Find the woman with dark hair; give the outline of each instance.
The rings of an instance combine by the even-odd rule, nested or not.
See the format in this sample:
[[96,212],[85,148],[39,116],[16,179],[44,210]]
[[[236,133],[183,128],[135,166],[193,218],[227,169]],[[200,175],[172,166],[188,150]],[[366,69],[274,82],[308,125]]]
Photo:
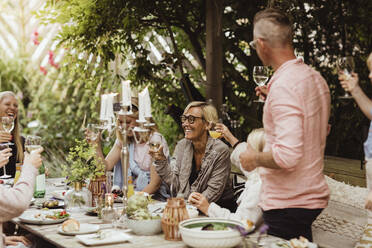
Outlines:
[[[12,155],[9,159],[9,161],[6,165],[5,169],[7,174],[13,177],[15,176],[16,168],[16,163],[23,163],[23,153],[24,139],[20,133],[20,128],[18,114],[18,101],[15,94],[10,91],[0,92],[0,119],[3,117],[10,117],[14,118],[14,129],[9,133],[5,131],[0,122],[0,143],[4,143],[11,142],[15,144],[12,148]],[[3,169],[0,170],[0,175],[3,175]]]

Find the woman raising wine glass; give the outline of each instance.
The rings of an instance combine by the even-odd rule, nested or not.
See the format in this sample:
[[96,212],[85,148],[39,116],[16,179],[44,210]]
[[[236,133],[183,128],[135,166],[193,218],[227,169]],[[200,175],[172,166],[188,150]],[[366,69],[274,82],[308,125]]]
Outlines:
[[[15,94],[10,91],[5,91],[0,93],[0,118],[7,117],[14,120],[12,125],[3,125],[3,122],[0,126],[0,143],[12,143],[15,145],[9,145],[12,149],[12,155],[9,159],[9,161],[4,168],[7,174],[14,178],[16,170],[16,163],[23,163],[23,146],[24,140],[20,134],[18,112],[18,101]],[[3,170],[0,170],[0,176],[4,175]],[[10,129],[14,124],[14,128]]]

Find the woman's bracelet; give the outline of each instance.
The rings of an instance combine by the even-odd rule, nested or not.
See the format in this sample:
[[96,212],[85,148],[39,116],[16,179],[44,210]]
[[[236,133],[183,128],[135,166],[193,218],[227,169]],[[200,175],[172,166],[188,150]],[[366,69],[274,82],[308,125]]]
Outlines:
[[238,141],[231,147],[234,149],[238,146],[237,145],[241,143],[242,142]]

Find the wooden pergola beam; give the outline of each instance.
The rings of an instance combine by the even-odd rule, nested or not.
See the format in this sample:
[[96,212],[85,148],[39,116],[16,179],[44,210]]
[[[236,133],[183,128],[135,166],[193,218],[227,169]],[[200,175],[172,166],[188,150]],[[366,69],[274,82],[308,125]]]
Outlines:
[[206,0],[206,72],[207,76],[206,89],[206,98],[211,99],[214,105],[219,112],[223,101],[222,82],[222,58],[223,54],[222,43],[222,24],[223,4],[223,0]]

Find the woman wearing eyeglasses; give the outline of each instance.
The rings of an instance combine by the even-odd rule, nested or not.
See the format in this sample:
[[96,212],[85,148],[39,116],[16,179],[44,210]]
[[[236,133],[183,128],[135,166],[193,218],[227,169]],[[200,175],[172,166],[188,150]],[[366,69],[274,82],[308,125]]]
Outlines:
[[185,138],[179,141],[176,146],[173,159],[169,163],[161,148],[156,152],[150,149],[150,153],[154,159],[155,168],[159,175],[170,187],[173,195],[182,195],[186,200],[192,192],[198,192],[203,194],[209,202],[215,202],[222,207],[235,211],[237,206],[233,196],[233,193],[229,178],[231,166],[229,157],[230,155],[228,146],[218,139],[214,139],[209,136],[208,132],[211,122],[216,123],[218,119],[217,111],[213,106],[204,102],[191,102],[185,109],[181,117],[182,125],[185,134]]

